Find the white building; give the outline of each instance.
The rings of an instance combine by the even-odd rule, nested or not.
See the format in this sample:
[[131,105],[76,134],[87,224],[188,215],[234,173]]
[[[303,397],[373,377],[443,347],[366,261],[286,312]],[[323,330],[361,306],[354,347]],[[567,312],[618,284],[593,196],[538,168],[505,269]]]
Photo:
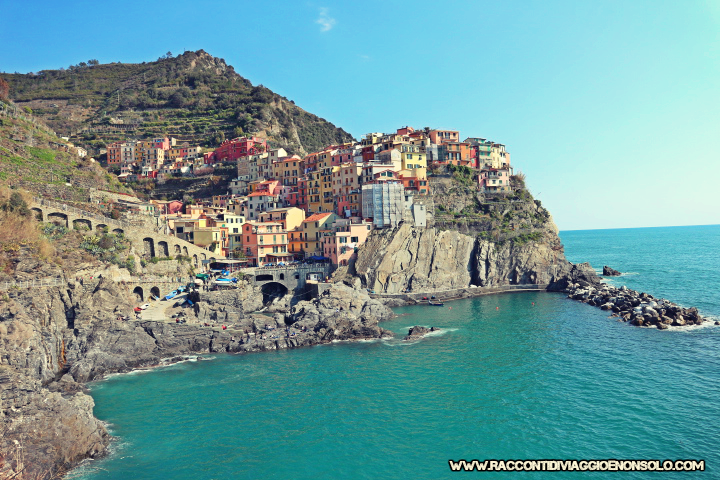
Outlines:
[[362,185],[362,213],[364,218],[373,218],[373,224],[376,228],[395,227],[403,218],[405,198],[403,184],[395,182],[383,182],[385,183]]

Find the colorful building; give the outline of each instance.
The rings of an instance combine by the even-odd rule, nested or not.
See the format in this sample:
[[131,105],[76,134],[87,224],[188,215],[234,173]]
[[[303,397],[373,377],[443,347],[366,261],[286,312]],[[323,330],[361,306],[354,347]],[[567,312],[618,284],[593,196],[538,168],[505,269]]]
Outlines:
[[358,247],[362,245],[366,240],[372,228],[372,224],[364,221],[358,218],[352,219],[338,219],[332,226],[329,232],[323,232],[323,255],[331,260],[331,264],[342,266],[347,265],[356,254]]
[[267,222],[263,223],[253,222],[248,222],[243,225],[242,238],[242,244],[246,258],[250,261],[250,265],[261,266],[267,263],[273,263],[292,260],[292,255],[288,251],[288,236],[286,231],[282,229],[282,224],[275,222]]
[[267,150],[267,141],[259,137],[241,137],[228,140],[224,140],[216,150],[205,155],[205,164],[211,164],[225,162],[235,162],[240,158],[259,154]]
[[315,256],[322,256],[323,252],[322,232],[329,229],[333,222],[337,221],[337,216],[333,213],[327,212],[325,213],[317,213],[312,215],[303,221],[303,235],[304,245],[303,249],[306,257]]

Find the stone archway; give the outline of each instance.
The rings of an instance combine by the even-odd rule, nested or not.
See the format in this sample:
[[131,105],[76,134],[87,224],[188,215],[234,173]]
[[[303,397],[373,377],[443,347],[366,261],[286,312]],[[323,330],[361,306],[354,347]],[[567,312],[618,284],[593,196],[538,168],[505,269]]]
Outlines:
[[197,267],[199,266],[198,262],[198,258],[197,254],[193,254],[193,264],[196,268]]
[[183,256],[189,256],[188,250],[187,246],[183,246],[182,249],[183,247]]
[[169,252],[168,243],[165,241],[159,241],[158,244],[158,252],[159,256],[167,257],[169,256]]
[[284,297],[288,292],[288,288],[284,285],[280,283],[276,282],[269,282],[261,286],[261,288],[263,295],[263,303],[265,304],[273,301],[280,298]]
[[112,230],[112,233],[117,234],[124,234],[124,230],[120,228],[116,228]]
[[43,211],[39,208],[35,207],[32,207],[31,210],[32,211],[34,212],[37,220],[42,222],[43,220],[44,222],[44,215]]
[[144,250],[144,254],[145,258],[150,258],[155,257],[155,251],[154,240],[150,237],[145,237],[147,238],[143,238]]
[[181,253],[181,249],[180,245],[176,244],[174,246],[174,251],[175,255],[180,255]]
[[158,298],[156,299],[160,299],[160,291],[159,287],[155,286],[154,285],[151,289],[150,294],[156,297]]
[[103,232],[107,231],[108,227],[107,225],[103,224],[97,224],[96,226],[96,230],[99,232]]
[[51,222],[57,224],[63,225],[68,228],[68,218],[66,214],[58,212],[53,212],[48,215],[48,222]]
[[90,220],[82,218],[78,218],[78,219],[73,220],[73,229],[76,230],[82,230],[91,231],[92,229],[92,224]]
[[134,288],[133,293],[136,296],[137,300],[137,301],[142,302],[144,299],[144,293],[142,287],[138,286]]

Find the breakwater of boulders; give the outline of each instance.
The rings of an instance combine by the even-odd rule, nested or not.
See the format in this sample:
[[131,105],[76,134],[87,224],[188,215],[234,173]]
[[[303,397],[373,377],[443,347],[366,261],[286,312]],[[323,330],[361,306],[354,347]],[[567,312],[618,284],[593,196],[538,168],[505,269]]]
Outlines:
[[[666,329],[672,326],[682,326],[699,325],[706,321],[698,312],[697,308],[684,308],[664,299],[657,299],[649,294],[635,291],[624,286],[620,287],[615,287],[604,284],[594,285],[589,285],[585,282],[568,284],[565,290],[569,298],[612,312],[612,316],[636,326],[643,327],[654,327],[658,329]],[[720,326],[720,321],[714,323]]]

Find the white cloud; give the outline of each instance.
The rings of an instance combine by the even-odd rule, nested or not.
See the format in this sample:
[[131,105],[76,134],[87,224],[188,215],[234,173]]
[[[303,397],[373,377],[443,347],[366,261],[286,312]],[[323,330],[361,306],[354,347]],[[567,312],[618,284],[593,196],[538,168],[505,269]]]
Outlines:
[[320,17],[314,22],[321,26],[321,32],[326,32],[332,29],[336,23],[335,19],[329,16],[328,9],[323,7],[320,10]]

